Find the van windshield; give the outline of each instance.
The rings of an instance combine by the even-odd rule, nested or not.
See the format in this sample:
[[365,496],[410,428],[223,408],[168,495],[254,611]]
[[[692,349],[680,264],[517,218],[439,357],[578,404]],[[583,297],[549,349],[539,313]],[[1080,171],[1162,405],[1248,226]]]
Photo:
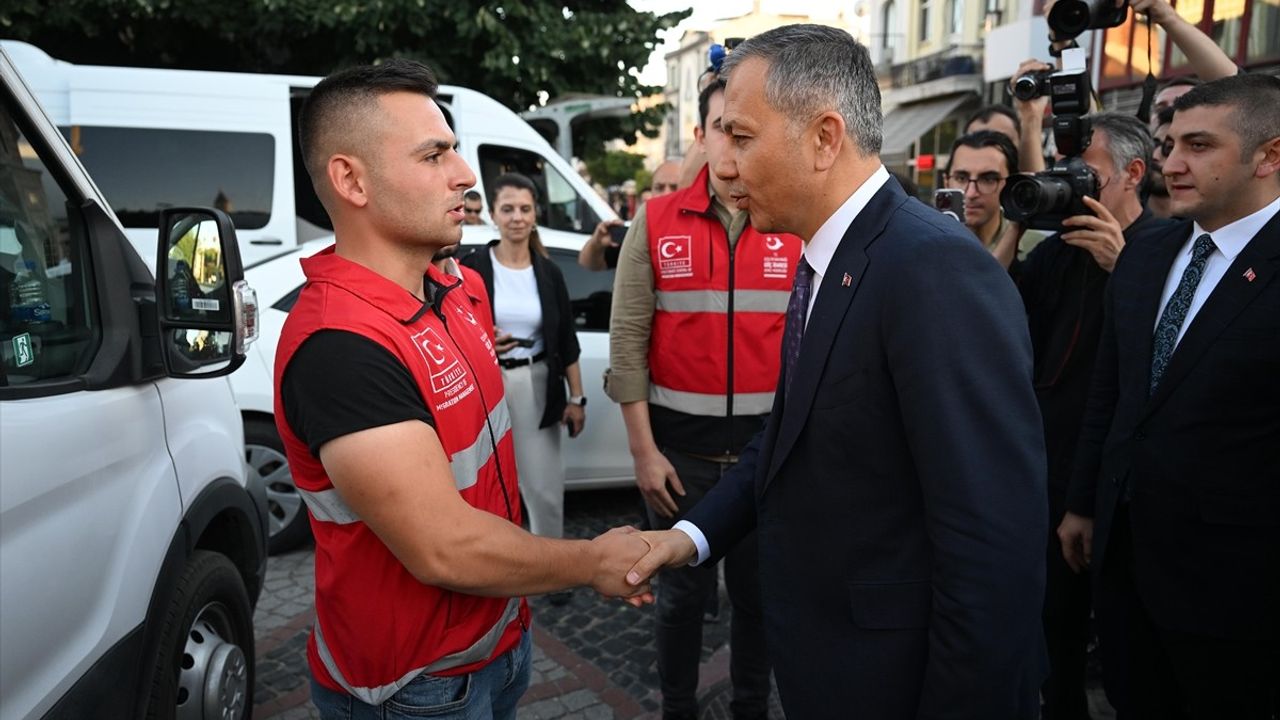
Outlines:
[[273,196],[275,141],[270,134],[75,125],[59,128],[124,225],[131,228],[157,228],[159,210],[168,207],[212,206],[227,212],[239,229],[260,229],[270,220]]

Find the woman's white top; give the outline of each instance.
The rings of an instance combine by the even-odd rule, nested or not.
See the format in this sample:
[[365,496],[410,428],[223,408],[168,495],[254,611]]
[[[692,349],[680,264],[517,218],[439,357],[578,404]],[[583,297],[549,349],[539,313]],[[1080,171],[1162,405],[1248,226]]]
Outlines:
[[533,338],[537,342],[530,348],[518,346],[501,356],[510,359],[529,358],[543,352],[545,347],[542,331],[543,322],[541,304],[532,265],[522,269],[511,269],[501,264],[491,247],[490,251],[494,276],[494,288],[493,307],[498,334],[508,333],[517,338]]

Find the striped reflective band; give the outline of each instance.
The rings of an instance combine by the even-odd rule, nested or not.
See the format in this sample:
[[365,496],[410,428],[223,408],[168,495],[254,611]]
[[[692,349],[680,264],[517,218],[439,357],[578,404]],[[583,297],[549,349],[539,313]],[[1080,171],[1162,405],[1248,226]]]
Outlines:
[[[692,290],[690,291],[659,291],[655,292],[656,302],[656,309],[668,312],[691,312],[728,313],[728,291],[704,290]],[[790,295],[789,291],[761,290],[735,290],[733,296],[735,312],[768,312],[785,313]]]
[[[707,394],[676,390],[651,383],[649,390],[649,402],[674,410],[694,415],[724,417],[727,410],[727,396],[722,394]],[[774,392],[762,393],[734,393],[733,398],[733,415],[757,415],[769,413],[773,406]]]
[[498,621],[468,648],[441,658],[427,665],[409,671],[393,682],[374,687],[361,687],[352,685],[341,673],[324,638],[318,617],[313,628],[319,657],[332,678],[350,694],[365,703],[379,706],[420,674],[441,672],[482,661],[490,656],[496,648],[506,628],[517,616],[520,606],[520,598],[511,598]]
[[[510,415],[504,398],[488,416],[488,425],[482,427],[471,445],[453,454],[450,465],[457,489],[462,491],[475,485],[480,471],[493,455],[494,446],[511,428]],[[317,521],[341,524],[356,523],[361,519],[352,511],[334,488],[318,491],[308,491],[298,488],[298,492]],[[493,435],[491,437],[489,426],[492,426]]]
[[[450,464],[457,488],[461,492],[477,483],[479,471],[492,457],[496,445],[511,428],[511,421],[505,396],[488,416],[488,426],[482,428],[471,445],[453,454]],[[490,426],[493,434],[490,436]]]

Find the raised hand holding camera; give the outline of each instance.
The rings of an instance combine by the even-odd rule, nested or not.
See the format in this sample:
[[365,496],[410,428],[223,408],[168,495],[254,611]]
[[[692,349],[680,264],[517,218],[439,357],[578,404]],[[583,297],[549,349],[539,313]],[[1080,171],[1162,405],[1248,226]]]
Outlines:
[[1113,270],[1117,259],[1125,244],[1122,226],[1112,213],[1099,201],[1092,197],[1084,196],[1081,201],[1095,214],[1073,216],[1065,219],[1062,224],[1068,228],[1076,228],[1062,234],[1062,240],[1071,245],[1082,248],[1089,252],[1100,267],[1109,273]]
[[1014,82],[1015,94],[1024,101],[1040,96],[1049,96],[1053,112],[1053,134],[1058,151],[1063,157],[1048,170],[1032,174],[1026,173],[1011,177],[1001,193],[1000,202],[1006,217],[1034,229],[1059,230],[1067,217],[1090,214],[1090,208],[1082,202],[1085,197],[1097,198],[1099,190],[1098,176],[1080,157],[1091,142],[1092,132],[1090,121],[1085,115],[1089,111],[1091,93],[1083,52],[1077,48],[1063,52],[1064,70],[1055,73],[1035,72],[1017,78]]

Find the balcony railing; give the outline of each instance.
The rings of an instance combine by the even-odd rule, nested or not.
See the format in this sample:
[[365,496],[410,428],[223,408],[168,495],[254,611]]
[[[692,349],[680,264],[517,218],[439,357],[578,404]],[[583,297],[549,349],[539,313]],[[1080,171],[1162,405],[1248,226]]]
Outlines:
[[879,67],[878,79],[892,87],[907,87],[950,76],[977,74],[981,72],[981,45],[954,45],[945,50],[907,62]]

